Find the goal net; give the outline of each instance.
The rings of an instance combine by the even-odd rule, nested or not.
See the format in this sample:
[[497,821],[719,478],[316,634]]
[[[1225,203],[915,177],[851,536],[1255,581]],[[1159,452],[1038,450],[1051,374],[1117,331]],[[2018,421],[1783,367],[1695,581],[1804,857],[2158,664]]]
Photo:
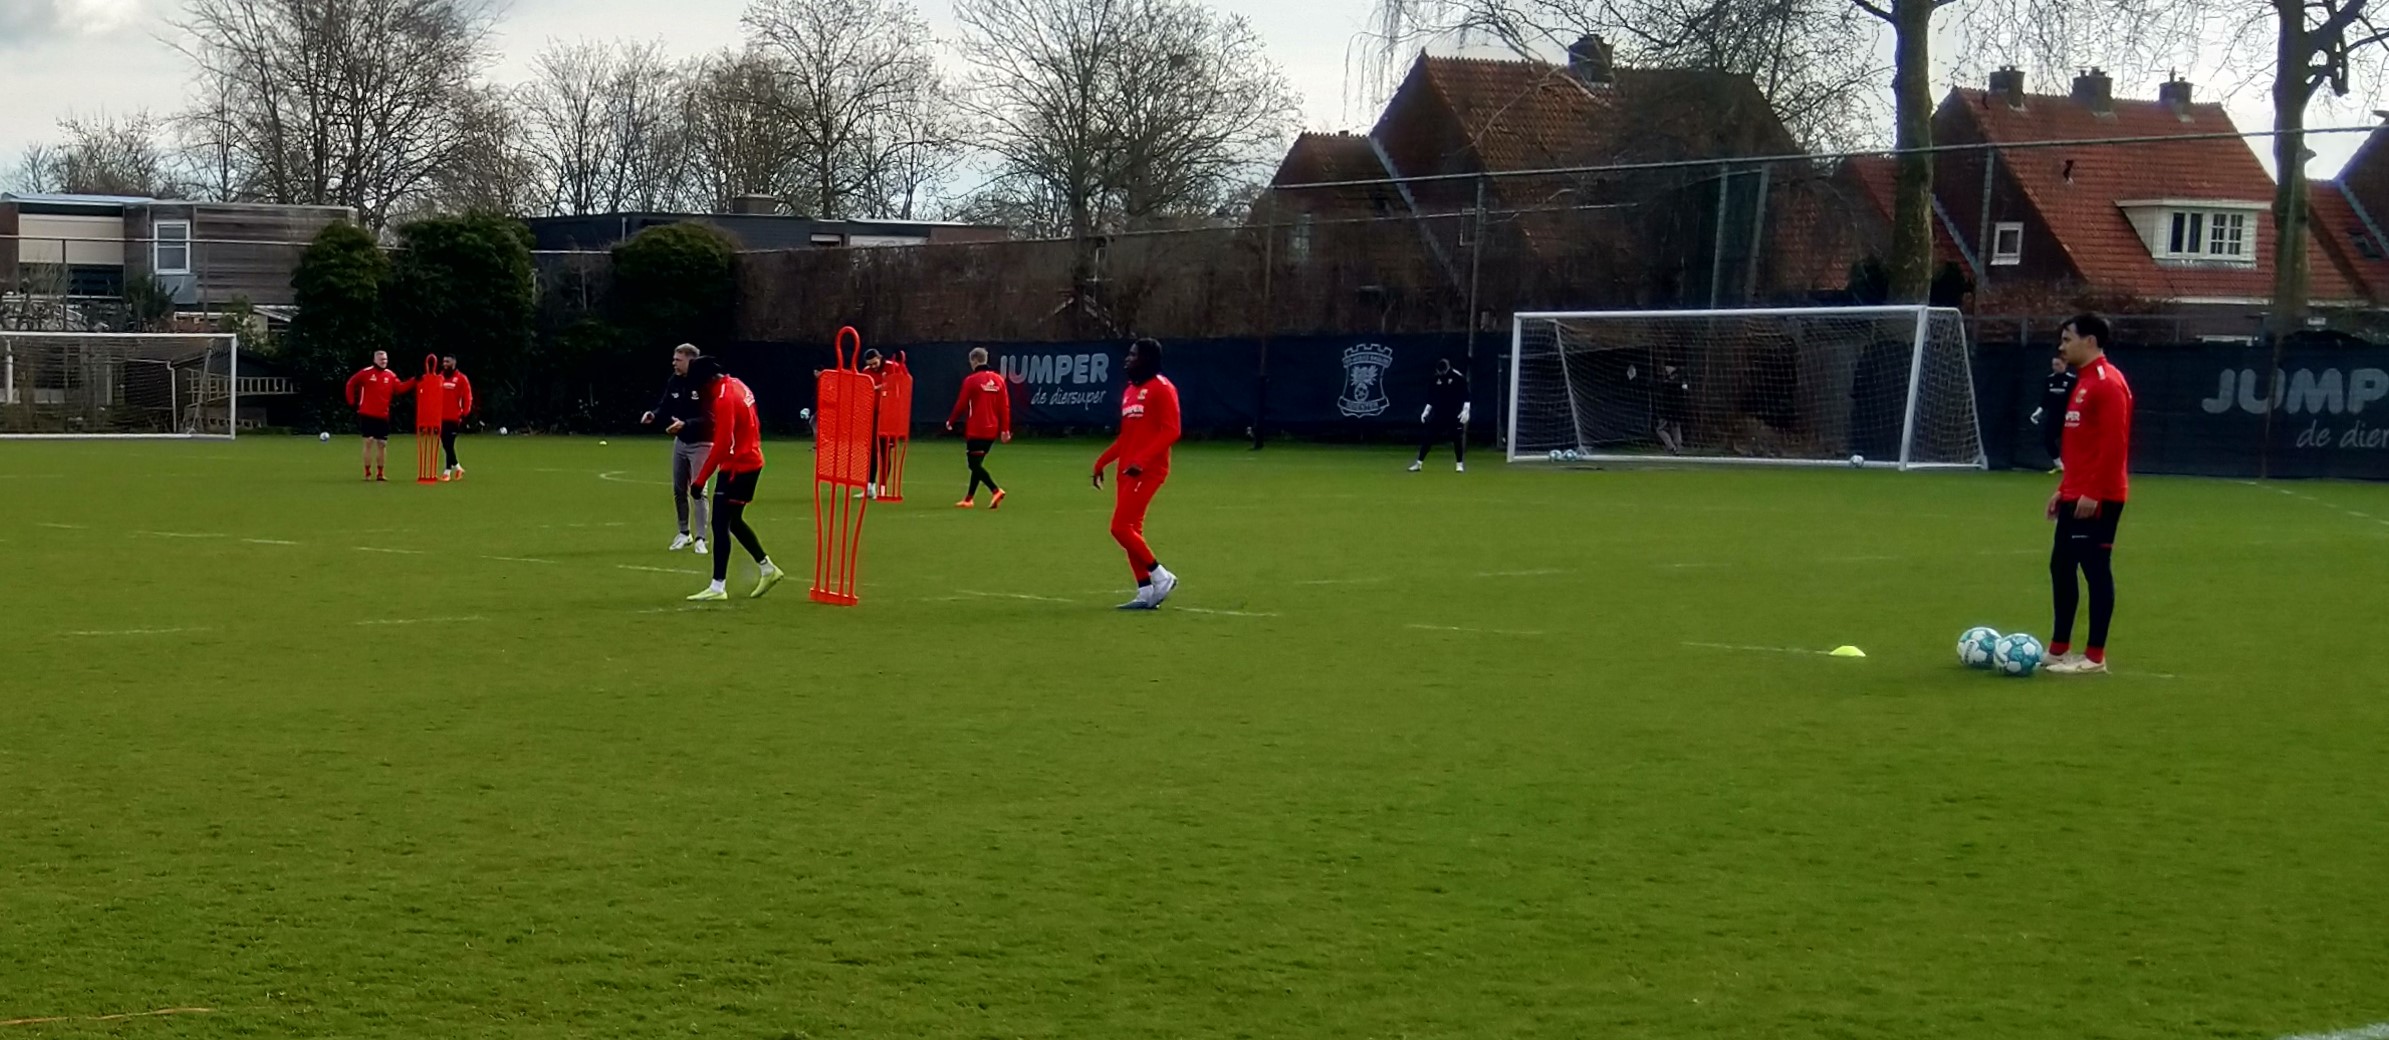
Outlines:
[[1956,310],[1901,305],[1896,307],[1551,313],[1521,313],[1513,325],[1507,444],[1510,461],[1580,458],[1601,461],[1680,459],[1684,461],[1877,466],[1904,469],[1985,467],[1963,319]]
[[241,422],[237,338],[227,335],[0,332],[0,438],[67,438],[136,437],[159,438],[231,437]]

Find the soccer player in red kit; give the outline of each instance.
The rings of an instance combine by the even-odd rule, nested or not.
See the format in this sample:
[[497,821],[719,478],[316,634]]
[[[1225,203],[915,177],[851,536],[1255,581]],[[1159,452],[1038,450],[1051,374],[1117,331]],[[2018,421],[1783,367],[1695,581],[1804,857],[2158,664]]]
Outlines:
[[388,352],[377,350],[372,356],[372,363],[352,376],[345,385],[346,401],[357,410],[365,481],[382,481],[390,426],[390,407],[394,397],[413,388],[414,380],[401,378],[388,368]]
[[1106,469],[1117,461],[1116,503],[1110,530],[1127,554],[1138,588],[1135,598],[1119,607],[1124,610],[1157,610],[1173,591],[1178,579],[1157,561],[1142,534],[1147,508],[1168,478],[1172,446],[1180,437],[1180,401],[1173,383],[1159,373],[1163,351],[1157,340],[1139,339],[1129,348],[1124,366],[1128,384],[1122,398],[1120,435],[1095,463],[1092,486],[1102,489]]
[[991,491],[990,510],[998,508],[1007,494],[983,466],[987,455],[998,439],[1008,443],[1011,438],[1010,392],[1005,376],[990,369],[988,350],[975,347],[968,356],[973,371],[964,379],[945,428],[952,432],[957,422],[963,422],[966,441],[966,453],[971,479],[965,498],[957,503],[957,508],[972,508],[981,482]]
[[[2054,629],[2047,648],[2053,660],[2045,668],[2053,674],[2092,674],[2106,672],[2106,645],[2114,604],[2114,583],[2110,560],[2128,493],[2128,457],[2134,401],[2128,382],[2103,352],[2111,333],[2108,323],[2097,315],[2083,314],[2061,326],[2060,354],[2079,373],[2064,414],[2061,450],[2063,478],[2047,504],[2047,514],[2057,525],[2050,566],[2053,585]],[[2089,588],[2089,627],[2081,655],[2072,654],[2072,631],[2078,599],[2077,570]]]
[[443,387],[444,414],[440,433],[446,460],[440,479],[446,481],[461,480],[466,474],[456,455],[456,445],[463,419],[471,413],[473,405],[472,389],[469,379],[460,371],[455,356],[442,357],[439,378]]
[[719,470],[713,494],[712,524],[714,543],[712,581],[707,589],[686,598],[693,601],[727,600],[726,582],[729,563],[727,545],[732,537],[755,559],[761,574],[749,598],[760,598],[786,576],[769,559],[757,536],[744,520],[744,509],[752,503],[765,462],[759,439],[759,422],[753,393],[742,381],[723,373],[717,359],[700,355],[690,362],[690,379],[702,387],[712,415],[713,439],[710,451],[691,484],[698,489]]

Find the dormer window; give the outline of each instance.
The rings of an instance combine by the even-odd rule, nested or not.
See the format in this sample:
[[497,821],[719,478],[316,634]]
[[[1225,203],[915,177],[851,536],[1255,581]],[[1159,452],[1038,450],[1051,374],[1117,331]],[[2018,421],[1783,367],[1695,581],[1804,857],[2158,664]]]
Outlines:
[[2147,200],[2118,203],[2141,235],[2154,259],[2182,264],[2254,265],[2256,258],[2256,218],[2263,208],[2261,203],[2231,201],[2175,200]]

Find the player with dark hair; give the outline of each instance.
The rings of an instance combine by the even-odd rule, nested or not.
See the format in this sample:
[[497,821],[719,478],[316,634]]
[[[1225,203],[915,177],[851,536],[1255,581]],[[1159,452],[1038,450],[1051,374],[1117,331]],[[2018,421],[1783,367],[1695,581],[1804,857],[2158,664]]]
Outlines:
[[[717,547],[732,537],[747,550],[759,567],[759,579],[749,598],[760,598],[786,576],[769,559],[757,536],[744,519],[745,509],[754,499],[765,462],[759,439],[760,426],[753,393],[742,381],[723,373],[716,358],[699,356],[689,364],[689,378],[701,388],[710,407],[713,431],[712,447],[692,484],[699,485],[720,471],[714,490],[712,529]],[[730,556],[725,548],[713,555],[712,579],[708,588],[687,598],[693,601],[727,600],[726,582]]]
[[401,378],[390,369],[386,351],[378,350],[373,353],[370,365],[351,376],[345,386],[345,399],[357,410],[365,481],[385,481],[384,472],[390,427],[390,407],[395,396],[411,390],[416,380]]
[[881,470],[892,442],[879,433],[879,416],[888,395],[886,361],[877,349],[865,349],[861,356],[859,368],[873,382],[872,414],[870,419],[871,445],[866,486],[855,497],[877,499],[882,491],[880,483]]
[[470,380],[459,369],[455,356],[443,356],[438,377],[443,389],[442,399],[445,413],[440,427],[445,463],[441,476],[442,481],[460,480],[466,475],[458,459],[456,447],[463,421],[473,410],[473,398]]
[[[2111,328],[2102,317],[2084,313],[2061,326],[2060,352],[2063,360],[2077,371],[2078,379],[2063,415],[2062,476],[2060,486],[2047,502],[2047,515],[2057,524],[2050,564],[2055,626],[2047,648],[2053,660],[2045,668],[2053,674],[2090,674],[2106,672],[2106,645],[2116,596],[2110,560],[2128,493],[2129,444],[2135,400],[2121,372],[2104,355]],[[2077,570],[2089,588],[2089,629],[2081,655],[2071,655],[2072,630],[2078,601]]]
[[1419,472],[1436,443],[1448,438],[1454,447],[1456,472],[1465,472],[1465,444],[1470,411],[1468,379],[1466,373],[1456,368],[1448,358],[1438,360],[1429,392],[1429,402],[1421,414],[1422,437],[1417,456],[1409,468],[1409,472]]
[[[685,343],[675,347],[672,363],[673,373],[656,405],[640,418],[641,425],[653,424],[659,417],[670,421],[665,431],[674,437],[672,478],[679,531],[667,551],[676,551],[693,546],[696,555],[708,555],[708,506],[701,480],[691,480],[704,459],[711,453],[713,428],[710,410],[704,400],[704,387],[691,376],[691,364],[702,355],[698,347]],[[694,514],[693,538],[691,522],[692,502]]]
[[1180,402],[1174,384],[1159,372],[1163,353],[1160,343],[1150,338],[1137,340],[1128,350],[1124,368],[1128,382],[1121,403],[1121,431],[1096,462],[1092,480],[1094,488],[1102,489],[1106,469],[1117,461],[1119,468],[1111,533],[1125,551],[1138,588],[1134,599],[1119,606],[1124,610],[1156,610],[1172,593],[1178,579],[1157,561],[1142,534],[1148,508],[1168,477],[1172,446],[1180,436]]
[[2032,414],[2031,421],[2039,427],[2045,452],[2051,461],[2052,473],[2062,471],[2062,443],[2065,415],[2077,378],[2062,353],[2051,357],[2051,372],[2045,383],[2042,401]]
[[944,427],[951,432],[958,421],[964,424],[966,453],[971,479],[965,498],[957,503],[957,508],[973,508],[979,487],[983,482],[991,493],[990,510],[998,508],[1007,495],[984,466],[988,453],[998,440],[1008,443],[1012,436],[1009,386],[1004,376],[990,369],[988,351],[981,346],[970,350],[969,361],[973,371],[963,379],[957,400]]

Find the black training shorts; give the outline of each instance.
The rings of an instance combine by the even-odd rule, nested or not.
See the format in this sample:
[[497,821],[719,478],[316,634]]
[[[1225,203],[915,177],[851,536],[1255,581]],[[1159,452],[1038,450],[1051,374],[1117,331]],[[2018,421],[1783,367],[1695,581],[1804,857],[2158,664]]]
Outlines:
[[714,496],[718,503],[745,505],[754,501],[757,486],[762,469],[740,473],[724,470],[717,474],[714,490]]
[[390,434],[390,420],[386,417],[359,415],[358,420],[360,434],[363,438],[386,441]]
[[974,455],[984,455],[990,452],[996,442],[992,439],[974,439],[966,439],[966,453]]
[[2061,500],[2058,504],[2057,524],[2055,537],[2058,548],[2085,549],[2089,548],[2112,549],[2115,543],[2121,514],[2126,503],[2118,501],[2102,501],[2096,514],[2088,519],[2079,519],[2075,516],[2076,500]]
[[453,436],[461,433],[461,421],[453,420],[446,420],[441,425],[441,433],[445,436]]

